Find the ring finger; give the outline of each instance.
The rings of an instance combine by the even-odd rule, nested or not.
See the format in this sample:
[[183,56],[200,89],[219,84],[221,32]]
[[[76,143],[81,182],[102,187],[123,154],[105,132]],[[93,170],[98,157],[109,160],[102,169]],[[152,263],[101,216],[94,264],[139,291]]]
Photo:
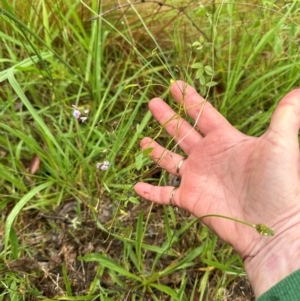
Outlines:
[[176,206],[180,206],[179,196],[180,188],[179,189],[175,188],[172,186],[154,186],[150,184],[140,182],[135,185],[134,189],[139,195],[145,199],[161,204],[166,205]]

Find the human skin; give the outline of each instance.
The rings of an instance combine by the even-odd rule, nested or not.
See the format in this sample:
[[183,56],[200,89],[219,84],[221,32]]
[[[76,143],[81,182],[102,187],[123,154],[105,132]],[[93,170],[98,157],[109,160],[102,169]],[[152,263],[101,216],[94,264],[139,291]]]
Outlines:
[[[161,99],[155,98],[150,101],[149,107],[154,117],[174,139],[187,156],[180,169],[181,184],[174,194],[173,202],[176,206],[188,211],[198,218],[208,214],[219,214],[255,224],[265,224],[276,232],[274,236],[262,236],[252,228],[230,220],[216,217],[207,217],[202,221],[222,239],[230,244],[245,261],[245,269],[257,298],[278,282],[300,267],[300,158],[298,136],[300,124],[300,89],[293,90],[282,99],[274,112],[268,130],[260,137],[247,136],[235,129],[210,103],[206,101],[190,86],[181,81],[175,81],[170,89],[176,103],[183,108],[195,122],[196,128],[180,117]],[[153,161],[170,173],[176,175],[177,166],[184,157],[164,147],[146,136],[140,143],[142,149],[152,148],[150,155]],[[161,187],[140,182],[135,185],[136,193],[148,200],[165,205],[170,205],[170,197],[174,187],[170,186]]]

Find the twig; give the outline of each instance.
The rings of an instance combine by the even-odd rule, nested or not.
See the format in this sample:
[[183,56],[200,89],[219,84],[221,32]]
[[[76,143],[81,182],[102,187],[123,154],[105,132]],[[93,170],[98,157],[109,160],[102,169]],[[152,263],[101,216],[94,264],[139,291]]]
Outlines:
[[222,215],[216,214],[207,214],[209,215],[205,215],[199,218],[200,222],[203,218],[210,217],[215,217],[222,218],[234,221],[247,226],[253,227],[260,235],[269,236],[273,236],[275,235],[275,231],[271,228],[270,228],[263,224],[254,224],[244,221],[230,217]]

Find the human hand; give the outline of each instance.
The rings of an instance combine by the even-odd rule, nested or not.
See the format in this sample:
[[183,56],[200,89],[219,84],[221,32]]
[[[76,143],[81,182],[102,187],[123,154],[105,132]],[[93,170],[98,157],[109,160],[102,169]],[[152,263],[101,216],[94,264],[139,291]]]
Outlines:
[[[171,92],[176,102],[184,107],[189,116],[195,120],[198,131],[183,119],[178,116],[167,104],[158,98],[152,99],[149,105],[152,114],[165,129],[175,140],[187,156],[179,170],[181,181],[180,187],[175,191],[172,199],[175,205],[188,211],[198,217],[209,214],[219,214],[246,221],[254,224],[263,223],[274,229],[276,233],[274,237],[262,237],[256,231],[241,224],[225,219],[213,217],[206,217],[203,221],[224,240],[232,245],[235,250],[243,257],[248,258],[245,265],[249,278],[258,279],[258,270],[263,269],[261,262],[269,263],[268,258],[277,251],[270,253],[270,249],[281,248],[277,252],[282,252],[282,244],[297,240],[297,250],[300,243],[300,181],[298,132],[300,125],[300,90],[295,90],[289,93],[279,104],[272,117],[270,125],[265,134],[258,138],[245,135],[238,131],[191,87],[180,81],[176,81],[171,87]],[[160,166],[175,175],[182,156],[164,148],[150,138],[144,138],[141,142],[142,149],[153,148],[150,157]],[[165,205],[169,205],[173,187],[159,187],[144,183],[137,183],[134,190],[144,198]],[[259,295],[275,283],[273,282],[263,286],[252,282],[255,294]],[[286,274],[280,273],[275,281],[281,280]]]

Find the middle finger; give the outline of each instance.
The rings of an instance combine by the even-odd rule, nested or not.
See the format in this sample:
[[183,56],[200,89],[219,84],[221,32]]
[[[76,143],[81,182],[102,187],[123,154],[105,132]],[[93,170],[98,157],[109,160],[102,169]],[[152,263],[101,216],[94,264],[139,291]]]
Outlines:
[[158,98],[154,98],[149,102],[149,107],[154,117],[175,140],[184,152],[188,155],[193,146],[201,141],[202,137],[197,130],[190,125],[187,121],[182,118],[165,103],[165,102]]

